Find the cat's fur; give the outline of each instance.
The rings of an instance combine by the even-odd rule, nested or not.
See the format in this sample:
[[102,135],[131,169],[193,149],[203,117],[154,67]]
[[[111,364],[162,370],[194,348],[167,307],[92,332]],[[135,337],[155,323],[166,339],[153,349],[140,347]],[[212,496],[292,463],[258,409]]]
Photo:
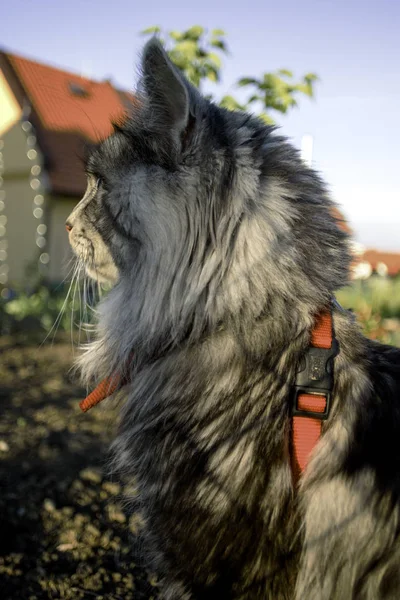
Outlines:
[[144,48],[139,108],[93,151],[88,163],[89,185],[85,197],[70,216],[70,242],[92,276],[116,283],[99,308],[97,338],[79,360],[85,381],[92,383],[119,370],[129,375],[130,383],[123,390],[125,400],[114,450],[117,466],[137,479],[145,520],[149,561],[160,577],[163,599],[377,600],[400,599],[400,351],[365,339],[350,313],[334,308],[334,328],[341,350],[335,361],[335,387],[331,413],[298,489],[293,484],[289,458],[291,388],[300,355],[308,345],[314,317],[347,280],[350,260],[347,238],[332,215],[332,204],[318,175],[301,161],[295,148],[253,116],[225,111],[203,99],[172,65],[157,41],[153,40]]

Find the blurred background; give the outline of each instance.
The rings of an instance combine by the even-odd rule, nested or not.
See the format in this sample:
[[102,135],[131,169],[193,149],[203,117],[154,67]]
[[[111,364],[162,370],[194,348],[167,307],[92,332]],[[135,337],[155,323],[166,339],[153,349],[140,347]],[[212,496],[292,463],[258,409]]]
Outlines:
[[92,308],[105,290],[79,279],[73,267],[64,221],[83,194],[86,186],[82,160],[85,146],[106,137],[111,131],[110,120],[123,115],[134,99],[141,47],[154,32],[161,37],[173,61],[202,92],[226,108],[247,110],[276,125],[300,150],[304,160],[320,172],[339,207],[335,217],[353,237],[352,284],[338,293],[339,302],[356,313],[368,337],[400,346],[400,119],[398,107],[400,100],[400,5],[389,0],[353,1],[288,0],[280,4],[257,0],[250,5],[204,0],[197,5],[159,0],[139,5],[125,0],[59,2],[15,0],[1,11],[0,32],[0,356],[0,598],[156,598],[156,580],[129,550],[140,533],[140,514],[127,514],[121,501],[122,486],[106,475],[106,451],[115,419],[113,406],[81,415],[77,403],[84,393],[69,374],[76,346],[91,334],[79,325],[91,320]]

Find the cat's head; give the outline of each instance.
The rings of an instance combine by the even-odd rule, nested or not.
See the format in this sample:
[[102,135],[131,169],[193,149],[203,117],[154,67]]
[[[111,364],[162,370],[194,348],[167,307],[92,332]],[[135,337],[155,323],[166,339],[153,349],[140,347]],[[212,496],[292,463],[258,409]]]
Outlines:
[[67,219],[70,242],[74,251],[84,262],[89,275],[95,279],[115,283],[119,278],[130,274],[143,258],[170,251],[180,235],[190,207],[186,202],[196,194],[196,189],[200,185],[199,174],[204,153],[212,149],[202,148],[200,153],[196,152],[201,124],[206,112],[206,103],[171,63],[159,42],[154,39],[145,46],[142,62],[142,76],[137,96],[138,101],[130,116],[123,123],[114,124],[114,133],[91,151],[86,166],[88,182],[86,194]]
[[144,48],[138,102],[128,119],[94,150],[87,163],[88,187],[85,195],[67,220],[71,245],[75,252],[85,263],[88,274],[99,280],[115,283],[114,298],[119,298],[119,321],[150,338],[160,332],[173,331],[176,339],[189,328],[200,331],[233,316],[254,318],[265,312],[272,298],[279,298],[281,303],[302,301],[319,303],[327,299],[332,290],[346,282],[349,259],[345,240],[329,210],[330,205],[319,177],[302,163],[296,150],[255,117],[222,109],[203,98],[173,65],[158,41],[152,39]]

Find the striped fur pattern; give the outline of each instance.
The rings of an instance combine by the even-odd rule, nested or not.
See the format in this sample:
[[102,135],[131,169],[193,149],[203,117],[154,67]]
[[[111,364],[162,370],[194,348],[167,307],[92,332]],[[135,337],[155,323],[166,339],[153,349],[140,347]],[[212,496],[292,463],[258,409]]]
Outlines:
[[335,361],[335,388],[331,414],[298,489],[293,484],[289,462],[290,388],[298,361],[307,346],[314,316],[348,279],[350,258],[348,241],[332,214],[332,203],[318,174],[303,164],[296,150],[280,135],[251,115],[223,110],[204,99],[172,65],[158,42],[152,39],[143,50],[140,107],[92,152],[87,164],[88,190],[69,218],[71,244],[93,278],[114,283],[112,290],[100,304],[96,340],[86,347],[79,361],[84,382],[92,384],[118,370],[129,376],[131,383],[124,389],[119,432],[113,446],[116,468],[137,481],[144,518],[148,564],[159,576],[161,597],[167,600],[384,600],[400,598],[400,435],[400,350],[365,340],[350,313],[334,308],[334,328],[341,350]]

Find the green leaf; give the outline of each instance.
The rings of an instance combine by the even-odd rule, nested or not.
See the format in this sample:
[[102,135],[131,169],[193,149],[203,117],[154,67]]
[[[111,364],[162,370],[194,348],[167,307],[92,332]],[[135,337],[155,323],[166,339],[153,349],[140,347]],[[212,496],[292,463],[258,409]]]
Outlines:
[[197,51],[197,45],[195,41],[189,40],[184,40],[186,41],[179,42],[175,45],[174,52],[179,53],[191,60],[192,60],[196,57]]
[[255,94],[251,96],[250,97],[248,100],[248,104],[251,104],[255,102],[263,100],[262,99],[261,95]]
[[293,77],[293,72],[289,70],[285,69],[281,69],[277,72],[281,75],[291,78]]
[[185,37],[189,39],[194,41],[198,41],[203,34],[205,29],[201,26],[195,25],[190,28],[186,31],[184,33]]
[[312,82],[320,80],[319,79],[319,78],[316,74],[312,73],[309,73],[304,76],[304,80],[308,82]]
[[227,95],[222,98],[220,102],[220,106],[229,110],[243,110],[246,108],[238,102],[234,97]]
[[239,87],[243,87],[249,85],[258,85],[259,83],[257,79],[249,77],[244,77],[240,79],[239,79],[237,83],[237,84]]
[[217,82],[219,81],[219,71],[213,65],[209,64],[205,64],[203,68],[204,76],[208,78],[210,81]]
[[175,65],[177,67],[183,71],[185,72],[190,66],[190,62],[185,56],[180,53],[175,52],[175,50],[170,50],[168,54],[171,60]]
[[173,40],[177,41],[181,41],[183,39],[183,35],[181,32],[175,31],[171,31],[170,33],[169,31],[169,35]]
[[306,95],[310,97],[313,95],[313,90],[311,85],[307,83],[303,83],[305,84],[298,84],[296,87],[296,91],[297,91]]
[[211,41],[210,39],[210,45],[213,47],[218,48],[224,52],[226,53],[228,52],[227,47],[224,41],[216,39],[212,39]]
[[264,112],[257,116],[266,124],[268,125],[272,125],[276,123],[275,122],[273,118],[269,115],[266,113]]
[[226,35],[224,30],[220,29],[216,28],[218,29],[213,29],[211,32],[212,36],[219,37],[224,36]]
[[152,26],[140,31],[141,35],[147,35],[161,32],[161,27],[159,26]]
[[213,62],[216,67],[216,68],[220,69],[222,65],[222,62],[219,56],[216,54],[212,52],[208,53],[208,58]]

